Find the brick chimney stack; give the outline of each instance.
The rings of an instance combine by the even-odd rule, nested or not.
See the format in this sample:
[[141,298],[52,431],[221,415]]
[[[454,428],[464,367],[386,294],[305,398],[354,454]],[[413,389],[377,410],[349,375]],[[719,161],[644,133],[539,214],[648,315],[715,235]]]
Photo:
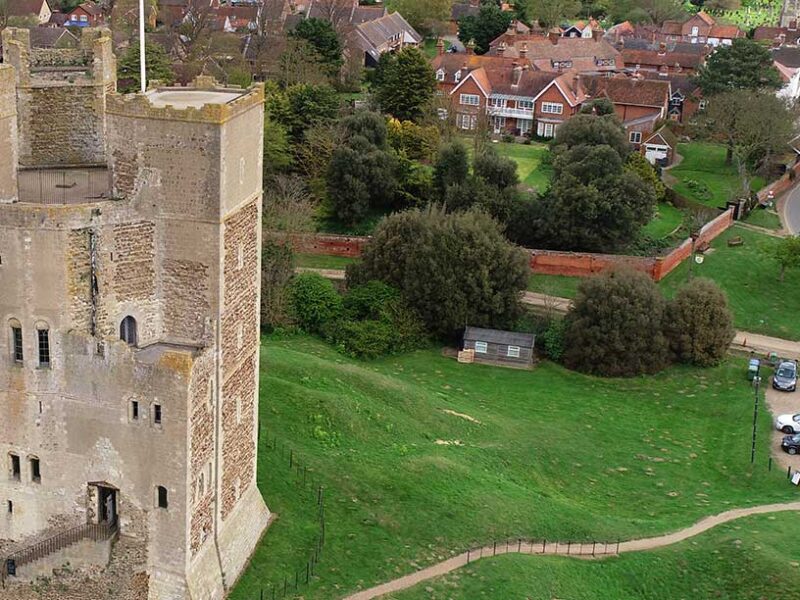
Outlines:
[[436,45],[437,51],[437,55],[443,55],[445,52],[445,44],[443,39],[439,38]]
[[526,58],[528,51],[528,46],[527,42],[522,42],[519,49],[519,54],[520,58]]
[[502,40],[498,46],[497,45],[496,52],[497,56],[503,57],[501,56],[503,56],[506,49],[506,43]]
[[470,39],[465,46],[467,55],[471,55],[474,54],[475,42],[473,39]]
[[520,82],[523,69],[518,63],[514,62],[512,66],[512,87],[518,87]]
[[557,45],[560,37],[561,37],[561,33],[558,29],[554,27],[554,28],[550,29],[548,33],[548,37],[552,44]]

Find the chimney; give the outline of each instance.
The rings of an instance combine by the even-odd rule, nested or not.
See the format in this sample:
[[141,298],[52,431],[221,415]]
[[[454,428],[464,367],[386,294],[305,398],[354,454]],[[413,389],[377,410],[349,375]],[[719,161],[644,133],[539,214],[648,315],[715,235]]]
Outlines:
[[576,96],[579,95],[580,92],[581,78],[580,74],[575,74],[573,78],[573,91]]
[[551,28],[548,33],[548,37],[552,44],[557,45],[559,39],[561,35],[560,31],[556,28]]
[[592,32],[592,36],[595,42],[599,42],[603,35],[603,31],[597,29],[593,29]]
[[517,21],[514,19],[512,19],[506,31],[507,36],[508,35],[515,35],[516,33]]
[[465,46],[467,55],[471,55],[474,54],[475,43],[474,39],[470,39]]
[[791,20],[788,25],[788,30],[793,32],[797,30],[797,20]]
[[518,87],[522,76],[523,68],[515,62],[512,67],[512,79],[511,83],[512,87]]
[[445,52],[445,44],[443,39],[442,38],[438,38],[436,46],[437,50],[437,55],[443,55]]
[[503,56],[506,49],[506,45],[504,41],[501,41],[496,48],[496,55],[501,57]]
[[528,46],[527,42],[523,42],[520,46],[518,53],[520,58],[526,58],[528,50]]
[[664,42],[660,42],[659,46],[658,55],[662,56],[666,55],[666,49],[667,51],[666,43]]

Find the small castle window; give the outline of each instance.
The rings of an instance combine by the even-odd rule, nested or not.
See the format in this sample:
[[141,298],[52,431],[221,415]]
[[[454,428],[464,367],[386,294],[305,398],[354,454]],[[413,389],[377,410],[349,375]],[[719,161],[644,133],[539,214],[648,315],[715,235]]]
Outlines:
[[17,454],[9,453],[10,467],[10,471],[11,479],[18,481],[21,479],[21,467],[20,458]]
[[153,423],[156,425],[162,425],[162,406],[157,403],[153,405]]
[[40,459],[34,457],[30,457],[29,460],[30,463],[31,477],[32,482],[37,483],[41,483]]
[[38,356],[39,366],[47,369],[50,365],[50,351],[49,330],[46,324],[41,324],[37,326]]
[[123,319],[120,325],[120,339],[133,346],[136,346],[138,342],[137,325],[135,318],[129,315]]
[[133,421],[139,421],[139,402],[136,400],[130,400],[130,419]]
[[10,323],[12,340],[12,352],[13,360],[19,363],[23,362],[24,355],[22,329],[20,323],[13,319]]
[[168,509],[168,493],[167,489],[163,486],[157,486],[157,507],[159,508]]
[[10,500],[8,500],[7,503],[7,511],[9,514],[13,514],[13,502]]

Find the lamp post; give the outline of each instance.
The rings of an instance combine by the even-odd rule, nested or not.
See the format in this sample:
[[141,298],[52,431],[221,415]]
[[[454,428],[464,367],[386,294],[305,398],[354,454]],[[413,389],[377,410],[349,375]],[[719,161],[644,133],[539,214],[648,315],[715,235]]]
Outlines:
[[759,392],[759,387],[761,379],[757,372],[753,380],[754,392],[754,405],[753,424],[752,435],[751,458],[751,464],[754,464],[756,443],[757,421],[759,398],[758,396]]

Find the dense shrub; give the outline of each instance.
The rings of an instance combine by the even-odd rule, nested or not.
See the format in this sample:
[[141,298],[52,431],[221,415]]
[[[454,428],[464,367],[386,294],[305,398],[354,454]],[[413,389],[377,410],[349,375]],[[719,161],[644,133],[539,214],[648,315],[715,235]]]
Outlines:
[[711,366],[721,363],[734,336],[733,319],[725,294],[714,281],[703,278],[695,278],[680,288],[673,299],[667,305],[665,331],[671,350],[679,361],[702,366]]
[[349,290],[343,301],[343,313],[346,318],[359,320],[364,319],[377,319],[382,317],[388,305],[399,299],[400,295],[398,290],[378,280],[372,280],[362,285],[356,286]]
[[289,295],[294,315],[298,325],[304,330],[310,333],[320,333],[324,325],[339,317],[342,307],[342,300],[331,281],[315,273],[301,273],[294,278],[289,287]]
[[428,330],[440,336],[455,336],[466,324],[501,328],[509,326],[520,313],[519,297],[527,282],[528,268],[526,253],[506,240],[496,222],[482,212],[445,213],[442,209],[429,209],[424,211],[413,210],[391,215],[379,224],[359,263],[348,266],[348,283],[356,284],[378,279],[398,289],[410,307],[422,317]]
[[577,296],[566,318],[566,327],[564,361],[568,367],[587,373],[606,376],[629,376],[660,371],[669,363],[668,345],[663,330],[666,302],[656,285],[646,274],[629,270],[618,270],[587,279],[579,286]]
[[552,318],[547,327],[541,336],[541,346],[546,356],[552,360],[558,362],[563,356],[564,352],[566,328],[566,321],[562,318]]
[[291,247],[286,244],[278,243],[265,238],[262,247],[261,289],[261,327],[269,330],[275,327],[286,325],[289,319],[287,308],[287,286],[293,274],[293,256]]
[[520,182],[517,173],[517,165],[512,159],[498,155],[494,150],[490,148],[479,154],[473,159],[473,170],[475,175],[483,180],[487,183],[493,185],[502,190],[516,185]]
[[455,141],[443,145],[440,149],[434,167],[434,182],[439,191],[443,194],[450,185],[459,184],[465,181],[469,173],[468,153],[465,145],[459,141]]

